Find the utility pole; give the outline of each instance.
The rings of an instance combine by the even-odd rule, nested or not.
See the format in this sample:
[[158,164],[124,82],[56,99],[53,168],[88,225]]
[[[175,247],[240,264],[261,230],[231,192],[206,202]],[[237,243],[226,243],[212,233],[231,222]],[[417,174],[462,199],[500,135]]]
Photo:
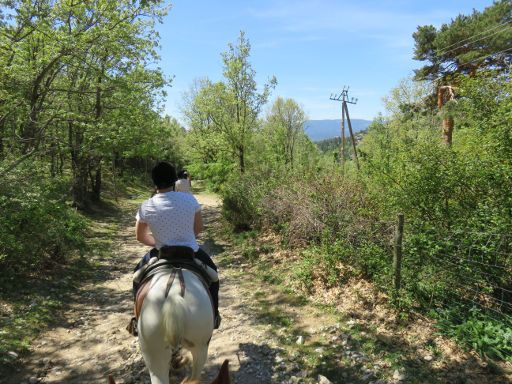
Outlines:
[[346,150],[345,149],[345,115],[347,120],[354,153],[354,157],[358,171],[360,169],[357,155],[355,139],[353,134],[352,127],[349,115],[348,110],[347,104],[356,104],[358,99],[351,98],[349,101],[348,93],[349,87],[344,85],[342,92],[339,94],[331,94],[330,100],[342,102],[342,108],[341,131],[341,146],[340,150],[341,160],[342,169],[344,169],[345,157]]

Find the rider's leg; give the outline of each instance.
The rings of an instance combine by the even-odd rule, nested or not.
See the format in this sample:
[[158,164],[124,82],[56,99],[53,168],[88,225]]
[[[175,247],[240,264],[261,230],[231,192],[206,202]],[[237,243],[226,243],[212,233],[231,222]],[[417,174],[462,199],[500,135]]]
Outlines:
[[209,255],[201,248],[200,247],[196,253],[195,251],[195,257],[197,258],[216,271],[217,271],[217,267]]
[[[214,306],[215,311],[215,315],[218,320],[215,321],[217,329],[220,322],[219,305],[219,289],[220,285],[218,281],[211,284],[209,288],[212,298]],[[217,272],[217,267],[209,255],[200,247],[199,250],[195,253],[195,257],[200,260],[213,269]]]

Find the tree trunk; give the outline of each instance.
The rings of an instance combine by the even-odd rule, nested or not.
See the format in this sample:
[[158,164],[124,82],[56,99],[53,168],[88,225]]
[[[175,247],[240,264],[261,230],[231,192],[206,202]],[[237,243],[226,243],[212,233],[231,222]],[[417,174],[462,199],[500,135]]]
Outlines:
[[38,116],[37,104],[38,98],[37,90],[34,90],[30,98],[30,111],[28,120],[23,127],[21,136],[23,143],[23,148],[22,153],[25,154],[29,152],[34,148],[35,144],[35,137],[36,127]]
[[82,134],[79,127],[75,129],[73,122],[68,122],[68,142],[71,158],[71,164],[73,177],[72,190],[73,206],[74,206],[80,209],[84,209],[88,207],[87,194],[87,162],[83,157],[81,152]]
[[[447,146],[451,147],[452,143],[452,137],[454,125],[454,121],[453,117],[448,116],[443,118],[442,125],[442,131],[443,141]],[[438,108],[440,111],[447,102],[454,99],[453,87],[449,86],[439,86],[438,89],[438,101],[437,99]]]
[[454,125],[454,119],[451,117],[447,117],[443,119],[442,126],[443,141],[447,146],[451,147],[452,143],[452,137]]
[[[102,180],[101,169],[102,158],[100,157],[98,158],[94,158],[90,163],[90,169],[89,167],[91,186],[91,199],[96,202],[100,201],[101,196]],[[101,71],[97,77],[95,105],[95,116],[96,122],[98,125],[101,120],[103,114],[102,93],[102,80],[104,72],[104,62],[107,58],[103,58],[101,66]],[[92,172],[94,169],[94,177]]]
[[91,190],[91,200],[98,202],[101,198],[102,177],[101,168],[101,162],[102,162],[101,158],[97,160],[96,159],[96,164],[94,168],[94,172],[93,173],[91,168],[90,172]]

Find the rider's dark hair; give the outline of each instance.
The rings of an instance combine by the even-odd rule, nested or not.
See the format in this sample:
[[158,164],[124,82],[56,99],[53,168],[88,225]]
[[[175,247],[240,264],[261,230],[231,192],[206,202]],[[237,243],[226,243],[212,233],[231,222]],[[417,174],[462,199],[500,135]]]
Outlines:
[[178,172],[178,179],[187,179],[188,177],[188,172],[185,170],[180,170],[182,171]]
[[174,185],[175,181],[177,180],[176,171],[174,167],[170,164],[166,162],[159,162],[152,170],[152,179],[155,186],[159,189],[163,189],[168,188]]

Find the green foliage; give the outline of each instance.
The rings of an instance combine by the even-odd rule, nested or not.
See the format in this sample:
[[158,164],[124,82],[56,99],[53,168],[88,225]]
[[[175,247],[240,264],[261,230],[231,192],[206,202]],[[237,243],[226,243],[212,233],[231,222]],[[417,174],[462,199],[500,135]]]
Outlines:
[[512,31],[506,26],[512,19],[512,4],[507,0],[500,0],[480,12],[475,10],[471,15],[459,15],[448,24],[443,24],[438,30],[433,26],[419,26],[417,31],[413,35],[415,42],[415,59],[430,63],[416,71],[416,78],[422,80],[432,80],[439,77],[446,78],[456,73],[469,74],[483,68],[490,68],[508,71],[511,53],[506,51],[511,49]]
[[260,220],[260,204],[277,180],[260,173],[247,171],[241,175],[237,175],[237,172],[231,175],[227,182],[223,186],[220,192],[223,200],[223,215],[233,226],[237,230],[246,230],[258,224]]
[[20,169],[10,175],[0,189],[0,207],[3,213],[0,218],[0,224],[3,229],[0,234],[0,264],[4,272],[10,275],[14,273],[32,273],[51,268],[60,263],[66,262],[68,254],[84,248],[85,244],[84,237],[87,226],[87,221],[65,202],[66,180],[55,179],[50,181],[37,176],[43,171],[34,168]]
[[[113,2],[104,0],[74,4],[64,1],[44,1],[36,3],[16,0],[2,3],[11,20],[0,26],[0,47],[5,54],[0,56],[0,173],[8,173],[21,162],[37,156],[37,161],[49,165],[49,176],[62,175],[69,169],[74,176],[68,180],[72,185],[73,200],[76,206],[85,208],[90,200],[99,200],[102,189],[102,171],[113,162],[122,167],[122,159],[137,156],[160,156],[169,142],[169,127],[159,115],[163,93],[162,88],[167,82],[160,70],[151,68],[149,63],[157,61],[156,47],[159,43],[153,23],[167,12],[159,0],[142,4],[128,0]],[[10,162],[5,161],[8,153]]]
[[216,162],[200,163],[194,162],[187,167],[188,171],[194,178],[202,180],[205,182],[209,190],[216,192],[220,192],[226,184],[236,168],[235,164],[221,161]]
[[333,153],[339,155],[341,142],[341,137],[336,137],[334,138],[326,139],[316,142],[315,143],[319,150],[323,152],[324,153]]
[[258,127],[258,116],[263,106],[267,101],[271,90],[275,87],[277,82],[274,77],[264,86],[262,91],[258,92],[255,79],[256,73],[249,60],[251,46],[244,32],[240,32],[237,44],[228,44],[228,50],[222,54],[224,80],[216,83],[206,80],[198,83],[189,96],[185,114],[190,123],[191,133],[198,145],[194,146],[195,156],[204,163],[226,161],[236,163],[241,173],[245,172],[246,168],[247,155],[254,133]]
[[310,293],[314,280],[314,270],[319,267],[318,261],[319,261],[318,253],[311,250],[308,250],[302,254],[299,262],[294,265],[293,269],[294,281],[299,284],[300,289]]
[[304,145],[304,142],[309,140],[304,133],[304,126],[306,118],[303,109],[292,99],[285,99],[278,97],[275,101],[267,117],[262,131],[263,137],[266,141],[266,147],[272,157],[270,160],[273,164],[282,164],[286,167],[293,168],[298,159],[298,154]]
[[451,336],[457,340],[468,349],[476,350],[479,354],[490,358],[512,361],[512,322],[508,319],[496,319],[482,314],[477,308],[473,308],[468,311],[467,308],[453,307],[453,308],[432,314],[438,319],[437,327],[445,333]]
[[[342,284],[355,274],[369,279],[395,299],[393,303],[400,309],[456,309],[461,318],[468,316],[468,321],[452,320],[440,329],[459,340],[464,344],[490,357],[504,359],[509,355],[507,324],[504,320],[489,321],[487,313],[509,313],[512,263],[510,234],[512,230],[511,181],[511,84],[509,75],[487,73],[473,78],[460,78],[460,99],[450,107],[450,113],[458,120],[451,149],[441,142],[439,131],[440,119],[420,100],[431,91],[412,88],[411,94],[405,87],[391,95],[392,116],[376,118],[359,146],[361,157],[361,172],[353,174],[350,162],[343,177],[338,168],[319,162],[313,167],[300,166],[297,170],[287,169],[279,159],[265,156],[264,140],[253,148],[266,163],[251,162],[250,178],[236,176],[226,185],[226,217],[240,228],[246,227],[272,229],[282,234],[289,245],[305,247],[292,271],[302,289],[309,290],[320,282],[326,288]],[[398,293],[393,290],[392,241],[398,212],[405,214],[404,251],[401,276],[402,288]],[[460,303],[475,303],[477,310],[470,313]],[[269,177],[280,182],[266,183]]]

